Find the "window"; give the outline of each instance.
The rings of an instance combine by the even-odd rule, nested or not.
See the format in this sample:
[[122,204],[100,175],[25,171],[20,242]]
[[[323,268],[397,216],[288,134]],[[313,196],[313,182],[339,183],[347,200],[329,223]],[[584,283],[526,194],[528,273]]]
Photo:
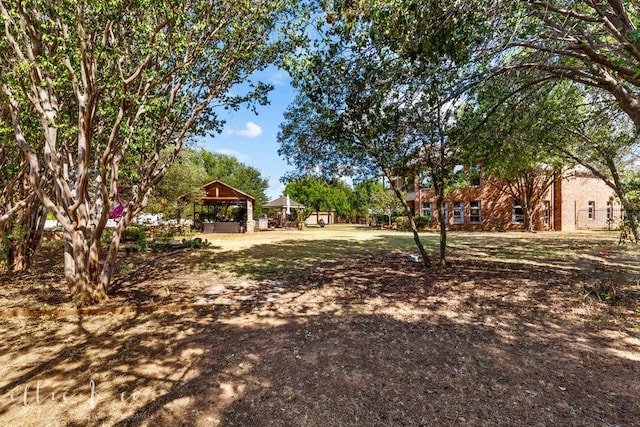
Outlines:
[[420,185],[421,188],[425,188],[430,189],[428,188],[433,188],[433,182],[431,176],[427,173],[426,173],[422,176],[421,180]]
[[514,199],[513,201],[512,210],[512,222],[514,223],[523,224],[525,221],[524,212],[519,202]]
[[470,185],[473,186],[480,186],[481,166],[479,165],[474,165],[476,166],[471,166],[469,170],[469,177]]
[[464,224],[464,202],[454,202],[453,207],[453,223],[456,224]]
[[422,206],[422,210],[421,215],[425,217],[427,217],[431,219],[433,218],[432,213],[432,203],[430,202],[426,203],[425,202]]
[[481,202],[479,201],[471,201],[470,204],[470,211],[469,222],[472,223],[480,223],[481,221]]
[[613,220],[613,204],[610,200],[609,202],[607,202],[606,214],[606,218],[608,222],[614,221]]
[[594,220],[595,218],[595,201],[589,201],[588,204],[588,219],[590,220]]
[[453,168],[453,174],[451,183],[453,187],[459,188],[467,186],[466,173],[465,175],[464,165],[455,165]]
[[550,202],[548,201],[543,201],[542,210],[542,222],[544,226],[548,226],[550,222]]

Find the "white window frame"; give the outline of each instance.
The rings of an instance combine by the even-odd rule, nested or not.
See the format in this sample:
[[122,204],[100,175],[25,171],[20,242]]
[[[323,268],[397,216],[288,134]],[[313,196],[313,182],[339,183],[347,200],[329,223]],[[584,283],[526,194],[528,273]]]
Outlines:
[[[515,224],[524,224],[525,220],[524,211],[521,205],[514,199],[513,198],[512,207],[512,223]],[[517,213],[518,210],[522,212],[521,214]]]
[[433,219],[433,206],[432,202],[428,202],[423,204],[422,209],[421,215],[423,216],[427,216],[431,219]]
[[550,222],[550,201],[543,201],[542,204],[542,221],[543,225],[548,226]]
[[595,220],[595,201],[588,201],[588,219],[591,221]]
[[[477,224],[482,222],[482,220],[481,201],[471,201],[469,205],[469,223],[473,223]],[[477,211],[477,214],[474,214],[474,211]],[[473,217],[477,217],[476,221]],[[475,207],[474,204],[478,204]]]
[[453,224],[464,224],[465,222],[465,214],[464,210],[465,204],[463,201],[457,201],[453,203]]

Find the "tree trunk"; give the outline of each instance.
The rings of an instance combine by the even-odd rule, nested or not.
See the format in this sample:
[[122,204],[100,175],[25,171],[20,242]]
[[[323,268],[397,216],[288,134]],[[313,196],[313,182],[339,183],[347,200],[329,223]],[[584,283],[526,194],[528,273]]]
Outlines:
[[436,190],[437,193],[436,198],[436,208],[438,212],[439,230],[439,266],[442,267],[446,266],[446,243],[447,241],[446,220],[444,213],[444,198],[440,191]]
[[[419,232],[416,225],[414,220],[414,216],[412,212],[399,189],[393,183],[391,186],[396,196],[399,200],[401,202],[410,224],[412,230],[413,236],[414,241],[421,255],[424,264],[426,268],[431,268],[431,262],[430,258],[425,249],[420,239]],[[391,212],[389,212],[389,224],[391,224]]]
[[535,208],[526,202],[522,207],[524,216],[524,231],[531,232],[535,231],[535,223],[533,219],[534,215]]
[[120,226],[114,230],[109,248],[107,252],[105,260],[103,264],[99,279],[100,284],[102,288],[107,292],[110,287],[118,251],[119,249],[120,239],[122,232]]
[[5,226],[3,242],[5,247],[7,264],[10,271],[14,273],[27,270],[31,267],[35,253],[41,241],[44,231],[44,227],[47,211],[35,197],[25,208],[18,212],[16,221],[12,222],[8,222]]
[[640,244],[640,232],[639,227],[638,216],[636,211],[633,206],[626,197],[626,194],[621,192],[618,194],[625,213],[625,222],[627,222],[629,228],[633,236],[635,244]]
[[81,306],[99,303],[107,298],[106,291],[99,281],[91,277],[90,270],[90,265],[98,260],[92,259],[94,255],[88,245],[85,235],[81,231],[75,230],[73,231],[64,233],[65,245],[65,275],[68,287],[75,303]]

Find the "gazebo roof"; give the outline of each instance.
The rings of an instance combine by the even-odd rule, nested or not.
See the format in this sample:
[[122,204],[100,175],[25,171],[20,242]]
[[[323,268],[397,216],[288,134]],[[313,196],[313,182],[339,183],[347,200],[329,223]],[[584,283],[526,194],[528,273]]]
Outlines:
[[255,197],[250,195],[219,180],[214,180],[200,187],[205,191],[206,195],[198,199],[204,202],[235,202],[248,201],[255,202]]
[[262,207],[265,208],[277,209],[289,207],[295,209],[301,209],[305,208],[305,206],[292,199],[289,198],[289,204],[287,205],[287,196],[282,196],[269,202],[263,205]]

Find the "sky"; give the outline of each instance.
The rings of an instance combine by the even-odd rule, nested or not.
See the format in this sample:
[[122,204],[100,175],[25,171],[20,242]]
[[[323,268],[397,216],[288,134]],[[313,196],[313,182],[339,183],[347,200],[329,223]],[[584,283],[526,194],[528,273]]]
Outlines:
[[226,154],[236,157],[239,161],[260,171],[263,178],[268,180],[269,186],[266,192],[268,199],[272,200],[282,195],[285,186],[280,182],[280,178],[294,168],[287,164],[285,159],[280,157],[277,152],[279,145],[276,139],[280,124],[283,120],[283,113],[293,100],[295,93],[291,85],[291,78],[286,72],[275,67],[271,67],[255,75],[263,82],[272,84],[274,88],[269,95],[270,105],[257,107],[258,115],[244,108],[238,111],[224,111],[220,116],[226,123],[222,133],[207,137],[200,142],[201,147],[210,152]]

